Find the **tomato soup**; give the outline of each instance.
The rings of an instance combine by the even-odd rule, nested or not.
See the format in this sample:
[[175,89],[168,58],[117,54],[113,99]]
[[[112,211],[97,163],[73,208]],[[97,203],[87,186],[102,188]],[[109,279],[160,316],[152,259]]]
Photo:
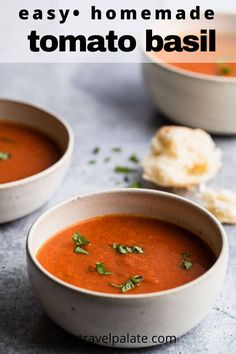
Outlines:
[[[178,52],[174,54],[170,54],[166,52],[162,51],[163,52],[152,54],[161,60],[181,69],[187,70],[192,72],[210,75],[228,77],[236,77],[236,35],[232,33],[218,33],[217,38],[217,45],[216,52],[196,52],[192,53],[188,52]],[[184,62],[180,61],[184,58]]]
[[137,216],[121,215],[108,215],[82,221],[64,230],[53,236],[42,245],[37,254],[37,259],[45,269],[56,277],[72,285],[104,293],[125,294],[134,294],[155,292],[172,288],[179,286],[199,277],[213,265],[215,258],[209,247],[195,235],[179,226],[155,219]]
[[170,64],[172,65],[179,68],[197,73],[209,75],[219,76],[228,77],[236,77],[236,63],[222,63],[218,62],[220,63],[174,63]]
[[25,125],[6,121],[0,121],[0,183],[6,183],[22,179],[33,175],[44,170],[56,162],[61,157],[61,152],[57,144],[48,137],[40,132],[32,128]]

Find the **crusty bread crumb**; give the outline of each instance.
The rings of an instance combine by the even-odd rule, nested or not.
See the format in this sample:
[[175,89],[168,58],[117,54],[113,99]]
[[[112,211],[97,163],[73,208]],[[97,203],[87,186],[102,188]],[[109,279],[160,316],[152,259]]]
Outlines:
[[209,134],[200,129],[193,129],[185,127],[171,126],[164,126],[157,131],[151,143],[151,152],[149,156],[144,159],[143,164],[144,171],[143,178],[156,184],[165,187],[182,188],[187,189],[195,187],[202,183],[212,179],[217,173],[221,166],[221,151],[215,145]]
[[210,188],[206,188],[201,191],[200,195],[199,195],[202,200],[204,206],[223,223],[236,224],[236,193],[229,190],[224,190],[216,191]]

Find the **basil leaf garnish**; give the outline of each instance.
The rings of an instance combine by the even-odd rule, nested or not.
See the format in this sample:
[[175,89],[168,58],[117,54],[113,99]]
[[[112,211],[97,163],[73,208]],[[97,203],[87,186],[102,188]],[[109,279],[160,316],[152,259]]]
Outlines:
[[183,260],[182,264],[185,270],[187,270],[191,269],[192,265],[192,262],[191,261]]
[[93,154],[98,154],[100,152],[100,148],[99,147],[95,147],[93,150]]
[[4,160],[2,161],[9,160],[11,158],[11,154],[7,152],[4,152],[0,151],[0,160]]
[[113,273],[111,272],[109,272],[106,268],[104,262],[97,262],[96,265],[96,269],[99,274],[104,275],[108,275]]
[[114,147],[110,150],[113,152],[118,153],[122,151],[123,150],[119,147]]
[[135,253],[139,253],[140,254],[144,252],[143,248],[139,246],[136,245],[132,247],[132,252]]
[[138,171],[135,169],[124,166],[116,166],[114,170],[114,172],[119,173],[133,173]]
[[76,244],[77,245],[88,245],[86,244],[90,243],[85,237],[78,232],[75,232],[72,237],[72,238]]
[[129,188],[142,188],[142,183],[140,182],[135,182],[131,183],[128,187]]
[[87,254],[89,253],[80,246],[82,246],[86,245],[90,243],[90,241],[88,240],[82,235],[78,232],[75,232],[72,236],[73,241],[74,241],[75,245],[74,252],[76,253]]
[[144,252],[143,248],[137,245],[131,246],[127,246],[120,244],[113,243],[112,248],[116,250],[118,253],[123,254],[133,253],[140,254]]
[[139,158],[134,154],[130,156],[129,159],[130,161],[137,164],[138,162],[139,164]]
[[190,253],[186,252],[181,254],[183,255],[182,256],[183,258],[181,266],[186,270],[190,270],[191,269],[193,265],[191,261],[190,262],[189,258],[191,255]]
[[77,253],[86,254],[87,256],[88,252],[79,246],[77,246],[74,248],[74,252]]
[[124,293],[131,290],[131,289],[135,288],[138,284],[144,280],[144,277],[140,275],[137,275],[133,276],[124,283],[120,285],[114,284],[115,283],[110,283],[111,286],[119,288],[122,293]]

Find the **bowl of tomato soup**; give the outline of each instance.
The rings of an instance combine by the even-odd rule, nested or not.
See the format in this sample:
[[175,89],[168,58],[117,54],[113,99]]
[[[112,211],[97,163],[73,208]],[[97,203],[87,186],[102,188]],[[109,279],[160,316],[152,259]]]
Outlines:
[[11,221],[28,214],[37,209],[48,200],[55,191],[61,182],[68,168],[72,152],[73,138],[71,130],[67,123],[58,118],[54,115],[43,110],[28,104],[9,100],[0,100],[0,223]]
[[198,205],[184,198],[168,193],[142,189],[122,189],[84,195],[62,203],[50,209],[37,219],[29,232],[27,240],[27,261],[29,278],[35,295],[50,318],[70,333],[89,342],[110,346],[125,347],[146,347],[167,342],[182,335],[197,325],[207,314],[219,293],[223,283],[227,264],[228,252],[227,239],[223,228],[214,216]]
[[153,102],[160,112],[173,121],[184,125],[196,128],[201,128],[212,133],[223,134],[236,134],[236,123],[235,119],[236,111],[236,107],[235,103],[236,97],[236,14],[230,13],[226,14],[216,13],[213,21],[197,21],[194,28],[194,22],[184,21],[178,21],[178,23],[166,22],[165,30],[169,33],[179,33],[181,37],[186,34],[199,35],[198,27],[206,29],[216,28],[216,52],[178,52],[168,53],[164,51],[158,52],[146,52],[143,48],[143,62],[142,66],[144,79],[148,91]]

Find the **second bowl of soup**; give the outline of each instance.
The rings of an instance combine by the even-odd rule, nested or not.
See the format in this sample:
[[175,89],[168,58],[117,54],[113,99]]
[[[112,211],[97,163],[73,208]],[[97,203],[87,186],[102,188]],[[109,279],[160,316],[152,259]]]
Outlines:
[[[51,209],[40,217],[30,230],[27,241],[27,256],[29,277],[36,296],[46,312],[56,323],[71,333],[83,339],[101,344],[122,347],[144,347],[158,344],[157,337],[166,338],[177,338],[195,326],[208,312],[221,288],[225,273],[228,253],[226,236],[220,223],[207,211],[186,199],[166,193],[144,190],[117,190],[83,196],[64,203]],[[105,343],[103,338],[110,338]],[[137,341],[141,337],[146,340]]]
[[20,217],[26,215],[35,210],[49,199],[61,182],[68,168],[72,152],[73,144],[73,137],[72,132],[68,124],[51,114],[45,111],[25,103],[8,100],[0,100],[0,223],[11,221]]
[[[171,57],[165,53],[147,53],[143,50],[143,72],[146,85],[152,99],[157,108],[169,118],[175,122],[196,128],[201,128],[213,133],[224,134],[236,134],[236,122],[235,118],[236,112],[236,65],[235,61],[236,25],[236,14],[221,14],[219,13],[215,15],[214,25],[217,29],[217,47],[220,47],[217,53],[209,54],[208,62],[204,63],[203,54],[198,52],[187,54],[190,62],[181,63],[182,53],[171,54]],[[176,25],[168,22],[168,33],[195,33],[194,27],[192,22],[184,21],[178,21],[178,29]],[[208,23],[202,22],[202,28],[208,28],[212,26],[212,21],[208,21]]]

